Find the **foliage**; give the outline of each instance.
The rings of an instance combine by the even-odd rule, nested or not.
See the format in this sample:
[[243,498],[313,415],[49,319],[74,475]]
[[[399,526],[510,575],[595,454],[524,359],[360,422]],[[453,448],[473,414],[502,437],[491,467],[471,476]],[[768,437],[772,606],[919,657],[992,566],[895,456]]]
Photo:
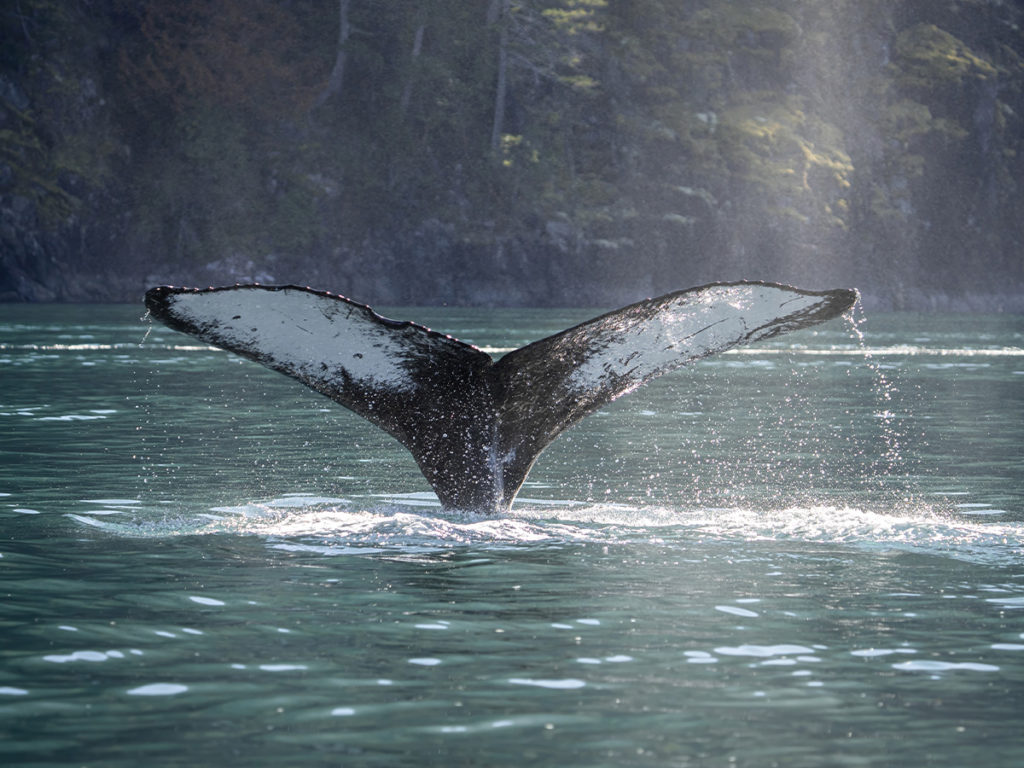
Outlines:
[[962,85],[965,79],[984,80],[995,76],[997,71],[991,63],[976,54],[964,43],[948,32],[932,24],[918,24],[906,30],[897,37],[895,51],[899,64],[894,74],[898,83],[905,88],[918,88],[929,90],[941,85]]

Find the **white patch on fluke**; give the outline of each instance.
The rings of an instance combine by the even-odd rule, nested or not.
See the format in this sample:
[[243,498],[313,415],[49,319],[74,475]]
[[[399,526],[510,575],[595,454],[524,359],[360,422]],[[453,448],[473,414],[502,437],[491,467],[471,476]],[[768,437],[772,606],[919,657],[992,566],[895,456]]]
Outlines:
[[601,347],[593,350],[571,376],[572,386],[585,391],[601,387],[605,381],[626,376],[638,386],[653,376],[695,360],[765,336],[785,317],[807,311],[823,301],[821,296],[804,294],[768,285],[743,284],[711,286],[696,292],[689,292],[670,301],[653,317],[641,316],[627,317],[601,335]]
[[267,301],[264,291],[224,291],[179,293],[169,297],[173,314],[209,331],[207,337],[227,346],[246,349],[290,368],[296,375],[311,379],[329,378],[322,366],[325,362],[330,369],[342,368],[354,379],[368,385],[405,389],[412,388],[412,382],[401,363],[406,351],[395,337],[395,329],[367,323],[363,308],[346,304],[334,298],[299,290],[280,289],[272,302]]

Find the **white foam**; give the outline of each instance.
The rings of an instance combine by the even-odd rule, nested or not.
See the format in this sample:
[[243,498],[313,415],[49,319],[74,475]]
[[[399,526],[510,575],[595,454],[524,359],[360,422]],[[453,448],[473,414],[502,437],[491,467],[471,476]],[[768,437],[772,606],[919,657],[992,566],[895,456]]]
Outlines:
[[[492,518],[413,506],[407,501],[354,500],[336,505],[313,495],[306,497],[311,505],[252,503],[223,508],[246,513],[216,518],[199,511],[170,515],[161,507],[157,514],[140,507],[126,523],[103,523],[82,515],[67,515],[83,524],[128,537],[158,537],[228,533],[266,536],[271,548],[331,555],[362,555],[399,550],[407,553],[436,551],[472,543],[497,547],[548,542],[645,542],[669,547],[678,536],[688,542],[695,535],[722,540],[823,542],[831,544],[921,552],[977,562],[1019,562],[1024,552],[1024,524],[1013,521],[968,520],[944,514],[925,504],[898,513],[829,506],[797,505],[774,509],[739,507],[641,507],[618,504],[592,504],[538,501],[516,505],[508,516]],[[1010,596],[997,600],[1007,608],[1022,608],[1021,599]]]

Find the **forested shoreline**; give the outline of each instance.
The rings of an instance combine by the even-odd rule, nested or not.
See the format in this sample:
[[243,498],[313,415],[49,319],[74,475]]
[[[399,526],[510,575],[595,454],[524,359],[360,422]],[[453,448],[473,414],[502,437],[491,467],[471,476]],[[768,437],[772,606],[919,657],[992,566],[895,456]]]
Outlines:
[[1024,9],[998,0],[357,0],[76,0],[11,0],[0,14],[0,301],[138,301],[146,286],[159,283],[202,285],[249,281],[310,284],[374,304],[609,305],[716,280],[763,279],[814,288],[853,286],[880,309],[1024,311]]

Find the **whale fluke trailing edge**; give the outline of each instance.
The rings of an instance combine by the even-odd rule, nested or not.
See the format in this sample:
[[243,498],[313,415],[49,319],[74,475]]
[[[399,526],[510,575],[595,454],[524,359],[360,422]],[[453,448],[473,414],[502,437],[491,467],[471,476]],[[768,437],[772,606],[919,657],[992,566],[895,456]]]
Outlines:
[[476,347],[411,322],[397,322],[378,315],[371,308],[338,295],[297,286],[242,285],[203,289],[156,287],[146,293],[146,305],[152,317],[175,329],[284,373],[345,406],[393,436],[411,452],[444,508],[495,514],[507,511],[539,454],[561,432],[604,405],[668,371],[713,354],[829,320],[848,311],[859,297],[856,291],[842,289],[818,292],[761,282],[714,283],[645,300],[605,314],[511,352],[496,360]]

